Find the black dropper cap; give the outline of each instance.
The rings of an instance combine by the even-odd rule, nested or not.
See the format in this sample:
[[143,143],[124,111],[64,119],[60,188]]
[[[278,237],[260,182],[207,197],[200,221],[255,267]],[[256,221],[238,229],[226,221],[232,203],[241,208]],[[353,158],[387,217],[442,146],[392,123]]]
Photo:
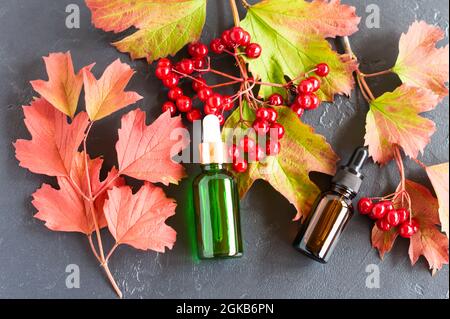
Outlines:
[[354,152],[347,165],[341,166],[332,181],[333,184],[343,187],[351,191],[355,195],[358,193],[364,177],[361,172],[363,166],[369,155],[368,150],[364,147],[358,147]]

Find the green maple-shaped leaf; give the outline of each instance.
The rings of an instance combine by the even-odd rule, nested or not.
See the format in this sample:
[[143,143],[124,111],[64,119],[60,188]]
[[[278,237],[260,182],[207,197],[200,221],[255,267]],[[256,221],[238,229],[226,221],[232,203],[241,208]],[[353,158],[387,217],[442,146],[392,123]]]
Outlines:
[[[245,195],[255,180],[262,179],[268,182],[294,205],[297,211],[296,220],[308,213],[319,191],[318,187],[309,179],[309,172],[314,171],[330,174],[335,173],[335,166],[338,158],[323,136],[314,133],[313,128],[301,122],[295,113],[286,107],[277,107],[279,118],[278,122],[284,126],[286,133],[280,141],[281,145],[281,151],[278,156],[270,156],[262,161],[250,163],[247,172],[236,176],[241,197]],[[225,141],[231,141],[232,137],[239,138],[247,132],[245,124],[240,124],[240,112],[237,108],[226,121],[223,132]],[[243,115],[246,120],[253,121],[254,113],[244,102],[243,107]]]
[[435,107],[439,97],[428,90],[409,86],[404,84],[392,92],[387,92],[370,103],[370,109],[367,115],[366,122],[366,129],[365,142],[369,147],[369,152],[375,161],[381,164],[385,164],[393,158],[395,147],[398,144],[409,157],[416,158],[418,154],[424,150],[435,130],[435,124],[434,122],[419,115],[420,113],[428,111]]
[[[301,0],[266,0],[249,7],[246,18],[241,22],[241,26],[249,31],[252,37],[252,42],[257,42],[264,48],[260,58],[248,61],[251,72],[261,77],[263,81],[278,83],[285,83],[284,75],[292,79],[314,68],[318,63],[325,62],[331,67],[331,74],[323,81],[319,96],[322,100],[333,101],[333,94],[345,94],[349,95],[354,84],[352,74],[356,66],[355,62],[334,52],[325,38],[330,37],[350,35],[356,31],[360,18],[356,16],[354,7],[340,4],[340,1],[315,1],[309,2]],[[267,96],[274,92],[285,93],[278,88],[262,86],[260,95]]]
[[122,52],[129,52],[133,59],[145,58],[150,62],[161,57],[175,54],[188,43],[199,39],[205,22],[206,14],[206,0],[86,0],[86,4],[92,12],[92,20],[95,26],[106,31],[122,32],[132,27],[139,29],[135,33],[113,44]]

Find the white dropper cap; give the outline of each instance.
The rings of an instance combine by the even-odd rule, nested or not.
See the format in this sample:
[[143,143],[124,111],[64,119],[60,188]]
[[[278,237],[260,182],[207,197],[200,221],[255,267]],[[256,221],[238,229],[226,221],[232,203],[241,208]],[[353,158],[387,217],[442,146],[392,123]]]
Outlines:
[[222,141],[221,136],[220,126],[220,122],[217,116],[211,114],[206,116],[205,116],[203,120],[203,143],[219,143]]
[[206,115],[203,120],[203,143],[200,144],[200,152],[201,160],[200,158],[202,164],[208,164],[215,163],[219,164],[224,162],[224,145],[222,141],[221,135],[220,122],[217,116],[213,115]]

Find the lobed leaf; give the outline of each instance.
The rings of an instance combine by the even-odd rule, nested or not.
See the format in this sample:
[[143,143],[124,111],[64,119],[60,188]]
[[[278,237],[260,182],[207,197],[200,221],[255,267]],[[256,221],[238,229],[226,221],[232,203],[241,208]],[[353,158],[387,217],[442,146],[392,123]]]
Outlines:
[[426,170],[428,176],[432,183],[433,187],[438,199],[439,205],[439,214],[440,222],[442,227],[442,231],[446,233],[449,238],[449,162],[441,164],[427,167]]

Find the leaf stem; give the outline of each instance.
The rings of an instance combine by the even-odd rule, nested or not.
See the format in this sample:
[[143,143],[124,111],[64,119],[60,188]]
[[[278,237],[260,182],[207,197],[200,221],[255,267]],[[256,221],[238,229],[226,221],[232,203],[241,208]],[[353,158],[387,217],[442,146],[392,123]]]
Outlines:
[[390,69],[386,70],[378,72],[368,74],[362,73],[361,74],[362,77],[364,78],[368,78],[375,77],[388,74],[392,73],[392,71],[393,70]]
[[95,256],[101,263],[101,265],[105,272],[112,286],[119,297],[119,299],[123,297],[122,293],[109,269],[107,261],[105,257],[101,236],[100,229],[98,224],[97,217],[94,204],[94,199],[91,182],[89,168],[88,156],[87,147],[87,139],[94,123],[92,121],[89,125],[87,130],[83,139],[84,159],[85,167],[85,171],[88,188],[88,201],[92,219],[94,223],[95,231],[98,245],[99,253],[97,254],[91,239],[90,241],[91,247]]
[[230,5],[232,12],[235,26],[239,26],[240,22],[239,13],[237,8],[236,1],[234,0],[229,0]]
[[102,263],[102,261],[96,250],[95,246],[94,246],[92,238],[92,234],[90,234],[86,237],[88,237],[88,240],[92,251],[94,255],[97,259],[100,262],[98,263]]

